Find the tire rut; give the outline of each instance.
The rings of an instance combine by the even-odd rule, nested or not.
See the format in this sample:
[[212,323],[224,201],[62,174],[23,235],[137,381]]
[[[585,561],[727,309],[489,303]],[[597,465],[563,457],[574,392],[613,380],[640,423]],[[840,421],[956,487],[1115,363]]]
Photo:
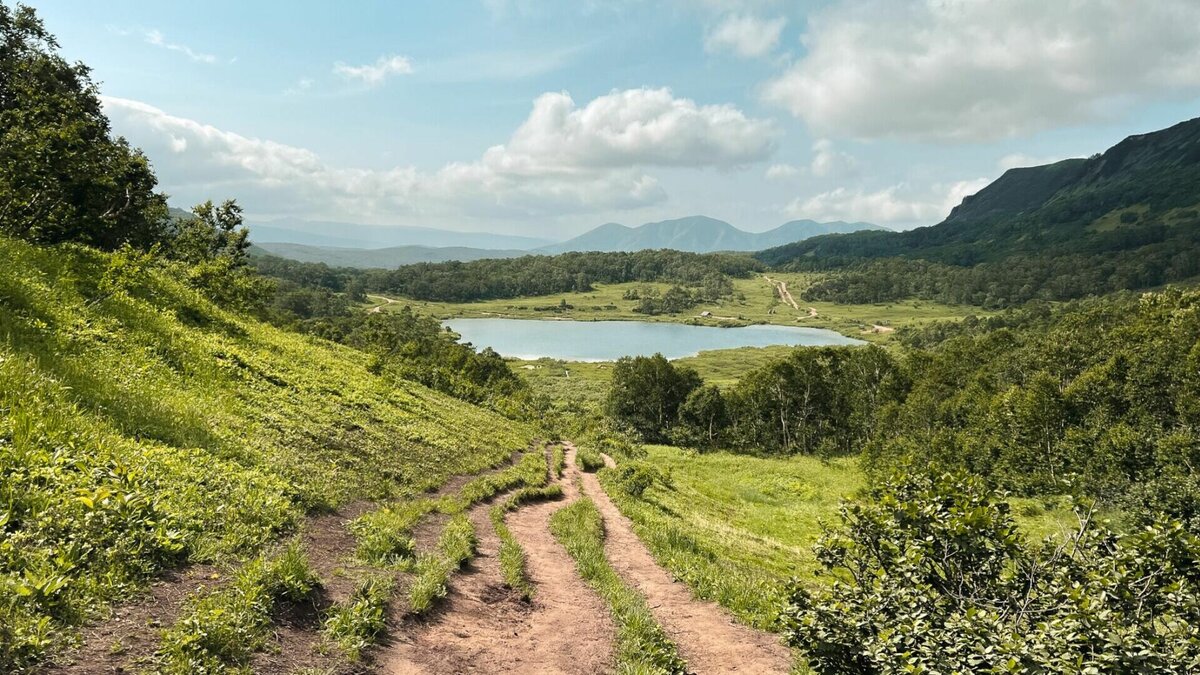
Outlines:
[[611,671],[615,630],[604,602],[578,577],[573,560],[549,532],[549,516],[578,497],[574,481],[573,451],[568,458],[568,471],[560,481],[567,499],[524,506],[508,516],[506,524],[527,553],[527,573],[537,589],[532,602],[522,601],[517,593],[504,587],[498,556],[500,542],[491,524],[488,504],[476,505],[469,513],[479,539],[478,554],[464,571],[451,578],[449,595],[441,608],[429,620],[417,624],[377,655],[378,672],[394,675],[446,673],[550,673],[581,674]]
[[[791,653],[775,636],[738,624],[717,604],[695,598],[689,587],[677,581],[654,560],[646,546],[634,533],[631,522],[623,516],[602,488],[595,474],[583,474],[583,490],[593,501],[603,517],[606,532],[605,553],[611,565],[624,580],[643,594],[654,616],[678,648],[690,671],[702,675],[709,673],[789,673],[792,665]],[[606,465],[613,466],[613,460],[605,454]]]

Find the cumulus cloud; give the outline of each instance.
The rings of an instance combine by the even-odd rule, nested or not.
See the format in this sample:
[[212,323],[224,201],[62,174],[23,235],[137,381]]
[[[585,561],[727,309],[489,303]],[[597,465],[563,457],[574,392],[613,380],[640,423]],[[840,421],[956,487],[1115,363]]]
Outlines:
[[1121,0],[1061,0],[872,0],[864,2],[843,1],[810,17],[803,40],[807,53],[763,88],[765,99],[783,106],[822,133],[863,138],[882,137],[945,141],[980,141],[1030,133],[1042,129],[1103,118],[1131,101],[1193,95],[1200,91],[1200,41],[1195,38],[1200,19],[1200,4],[1192,0],[1160,0],[1138,3]]
[[813,175],[819,177],[827,177],[847,174],[855,168],[857,163],[854,157],[837,149],[832,141],[828,139],[819,139],[813,145],[813,157],[810,168]]
[[793,165],[784,163],[770,165],[764,174],[766,179],[771,180],[788,180],[800,174],[801,170],[797,167]]
[[798,198],[785,207],[784,211],[789,217],[829,220],[866,221],[880,224],[900,226],[926,225],[941,221],[967,196],[975,193],[989,183],[987,178],[935,185],[926,190],[914,190],[902,183],[877,191],[840,188],[807,198]]
[[613,92],[579,108],[567,94],[546,94],[536,100],[531,114],[506,143],[488,148],[477,161],[451,163],[433,172],[403,166],[387,170],[331,167],[311,150],[246,136],[173,115],[145,103],[110,97],[102,99],[115,129],[146,150],[167,190],[188,199],[229,194],[239,197],[250,212],[352,216],[377,220],[402,215],[444,213],[554,215],[584,210],[637,208],[665,200],[665,190],[643,168],[660,166],[727,167],[765,157],[774,147],[774,130],[767,123],[746,117],[730,106],[699,106],[662,89]]
[[744,58],[762,57],[772,52],[778,45],[782,31],[786,24],[786,19],[782,17],[766,20],[748,15],[732,14],[727,16],[708,32],[705,39],[705,47],[708,52],[730,51]]
[[199,52],[185,45],[180,44],[168,41],[160,31],[156,29],[152,29],[144,32],[144,39],[148,44],[185,55],[186,57],[195,62],[209,64],[213,64],[217,62],[217,57],[211,54]]
[[344,79],[358,81],[370,87],[381,85],[388,78],[395,75],[404,75],[413,73],[413,67],[410,60],[404,56],[380,56],[374,63],[356,66],[339,62],[334,65],[333,72]]

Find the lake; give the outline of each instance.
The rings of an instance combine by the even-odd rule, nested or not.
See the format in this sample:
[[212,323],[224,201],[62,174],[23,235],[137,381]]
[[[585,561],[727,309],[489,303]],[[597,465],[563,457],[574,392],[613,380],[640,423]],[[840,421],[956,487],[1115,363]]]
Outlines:
[[612,361],[624,356],[652,355],[659,352],[669,359],[693,356],[702,351],[747,347],[762,347],[776,345],[815,346],[855,345],[863,342],[828,330],[812,328],[766,325],[726,328],[669,323],[654,323],[631,321],[570,321],[497,319],[451,319],[442,322],[478,349],[490,347],[503,356],[531,360],[546,357],[570,361]]

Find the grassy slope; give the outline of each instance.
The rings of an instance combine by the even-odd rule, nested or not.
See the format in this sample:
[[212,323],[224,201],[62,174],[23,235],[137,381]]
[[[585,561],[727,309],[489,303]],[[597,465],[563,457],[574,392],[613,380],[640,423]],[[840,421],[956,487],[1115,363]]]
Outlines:
[[[865,332],[873,323],[896,327],[920,325],[935,320],[960,318],[969,314],[981,315],[985,313],[978,308],[943,305],[923,301],[872,305],[840,305],[832,303],[807,303],[800,298],[802,290],[816,278],[814,274],[770,273],[772,279],[785,281],[801,309],[797,310],[778,301],[773,286],[761,277],[734,280],[735,291],[745,295],[745,300],[731,299],[719,304],[699,306],[682,314],[652,317],[632,312],[637,301],[622,299],[626,291],[651,286],[665,291],[670,285],[634,283],[599,285],[591,292],[464,303],[404,302],[393,305],[396,309],[410,303],[419,311],[443,318],[458,317],[504,317],[533,319],[566,318],[581,320],[630,320],[703,323],[709,325],[722,325],[728,317],[738,324],[766,323],[831,329],[853,337],[882,342],[889,340],[892,335]],[[564,313],[535,310],[557,305],[563,298],[575,308]],[[713,317],[700,318],[699,313],[710,311]],[[817,316],[809,317],[809,306],[817,310]]]
[[367,356],[347,348],[285,332],[218,309],[169,274],[126,257],[78,249],[41,249],[0,237],[0,395],[0,662],[25,660],[48,648],[62,627],[80,620],[105,601],[121,596],[163,566],[248,553],[293,524],[301,513],[355,499],[411,495],[437,485],[453,473],[476,471],[499,462],[526,445],[533,431],[505,418],[407,382],[389,382],[367,372]]
[[[600,474],[607,491],[633,523],[640,538],[648,544],[656,559],[703,597],[722,603],[748,624],[771,630],[783,600],[786,582],[793,577],[814,581],[818,565],[812,549],[822,531],[822,523],[836,524],[840,502],[855,495],[865,483],[853,457],[825,462],[814,457],[762,458],[726,453],[697,454],[666,446],[647,446],[649,462],[671,477],[671,488],[656,483],[637,500],[612,483],[610,474]],[[1063,532],[1075,524],[1072,513],[1060,508],[1046,509],[1036,500],[1012,500],[1020,524],[1027,535],[1036,538]]]

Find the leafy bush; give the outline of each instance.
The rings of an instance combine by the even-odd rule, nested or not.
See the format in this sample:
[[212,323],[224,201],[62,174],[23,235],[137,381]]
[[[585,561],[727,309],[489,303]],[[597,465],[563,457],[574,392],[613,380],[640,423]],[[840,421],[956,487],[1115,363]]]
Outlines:
[[599,452],[589,447],[582,447],[577,449],[576,456],[576,460],[581,470],[591,473],[604,468],[605,464],[603,458]]
[[796,585],[781,620],[789,643],[805,652],[811,667],[822,673],[956,672],[1037,672],[1042,673],[1193,672],[1200,662],[1200,540],[1177,523],[1157,524],[1122,537],[1085,516],[1077,533],[1058,545],[1031,546],[1019,535],[1006,506],[977,479],[948,475],[935,478],[911,477],[874,489],[871,502],[844,506],[841,527],[826,534],[817,547],[818,558],[834,579],[832,586],[813,591]]
[[656,484],[670,487],[672,483],[669,475],[665,474],[656,467],[646,462],[628,462],[620,465],[613,470],[614,480],[626,494],[639,499],[648,488]]

